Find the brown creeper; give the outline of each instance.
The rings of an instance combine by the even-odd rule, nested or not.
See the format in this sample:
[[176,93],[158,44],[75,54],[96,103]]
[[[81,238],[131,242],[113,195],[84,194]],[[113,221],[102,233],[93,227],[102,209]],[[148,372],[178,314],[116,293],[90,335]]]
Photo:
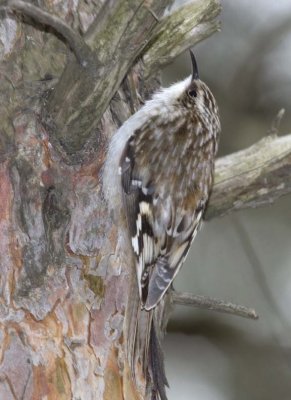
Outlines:
[[147,311],[155,307],[169,287],[184,261],[191,243],[197,234],[213,182],[214,159],[216,154],[220,129],[219,115],[215,99],[210,90],[199,78],[195,57],[191,51],[193,71],[192,76],[159,92],[119,128],[110,145],[105,174],[110,176],[110,188],[107,187],[109,200],[113,201],[122,194],[133,250],[136,257],[136,266],[140,297],[143,306]]
[[159,92],[121,126],[111,141],[104,169],[103,181],[106,195],[110,208],[118,210],[123,202],[133,251],[135,256],[137,276],[141,306],[134,317],[133,343],[128,347],[133,349],[129,354],[133,376],[135,369],[135,359],[138,358],[144,370],[153,400],[167,400],[164,386],[168,385],[164,370],[162,353],[155,325],[154,308],[159,302],[169,287],[184,261],[191,243],[197,234],[213,182],[214,161],[220,130],[220,124],[217,106],[211,91],[199,78],[195,57],[191,51],[193,71],[192,76]]

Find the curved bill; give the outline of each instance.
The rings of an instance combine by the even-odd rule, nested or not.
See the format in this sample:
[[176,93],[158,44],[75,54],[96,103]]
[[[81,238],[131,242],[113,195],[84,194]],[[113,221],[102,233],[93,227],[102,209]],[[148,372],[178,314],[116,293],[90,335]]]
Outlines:
[[199,79],[199,76],[197,64],[194,54],[192,50],[190,50],[190,54],[192,63],[192,80],[195,80]]

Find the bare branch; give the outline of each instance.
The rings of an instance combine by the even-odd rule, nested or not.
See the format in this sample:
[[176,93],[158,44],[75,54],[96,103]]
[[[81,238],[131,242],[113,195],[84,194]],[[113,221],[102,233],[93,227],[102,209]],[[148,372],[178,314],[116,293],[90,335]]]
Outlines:
[[246,149],[216,160],[215,181],[209,205],[204,219],[208,220],[214,217],[223,215],[239,209],[262,206],[273,202],[280,197],[291,192],[291,134],[281,137],[269,136],[250,147]]
[[[146,1],[129,0],[125,1],[114,1],[111,9],[107,6],[95,20],[85,36],[86,42],[96,55],[96,59],[89,68],[80,71],[75,65],[69,64],[65,70],[48,103],[49,118],[55,125],[54,130],[58,136],[59,140],[68,153],[74,153],[82,148],[98,124],[112,97],[119,87],[126,74],[137,58],[149,43],[153,34],[154,27],[163,23],[158,21],[156,17],[161,17],[166,7],[172,0],[152,1],[150,7]],[[168,38],[168,42],[173,42],[173,48],[181,42],[180,51],[187,45],[186,34]],[[202,25],[199,38],[205,37],[206,31]],[[207,4],[214,4],[217,8],[218,0],[207,0]],[[187,21],[188,30],[193,29],[190,25],[194,20]],[[189,42],[189,46],[194,43],[193,37]],[[200,3],[199,7],[205,8],[204,3]],[[66,108],[62,107],[66,98]]]
[[[94,52],[95,58],[85,70],[72,63],[67,65],[61,78],[50,98],[47,105],[48,113],[47,124],[50,128],[50,122],[54,122],[52,128],[67,153],[75,153],[82,148],[91,135],[96,133],[96,129],[112,97],[119,87],[127,72],[150,39],[153,29],[158,22],[146,5],[146,1],[134,0],[121,0],[112,2],[111,8],[105,3],[106,9],[101,10],[101,16],[97,17],[85,36],[86,42]],[[172,0],[153,0],[151,4],[151,10],[160,17],[165,8]],[[64,98],[67,102],[64,108]]]
[[20,0],[9,0],[0,4],[1,8],[3,7],[20,13],[23,15],[31,18],[38,23],[48,26],[52,28],[58,33],[66,40],[79,61],[82,65],[87,63],[89,58],[90,50],[89,48],[81,36],[60,18],[50,13],[45,11],[38,7],[28,2]]
[[221,9],[221,4],[217,1],[207,1],[203,1],[191,3],[179,9],[163,19],[154,32],[153,37],[143,57],[145,68],[144,74],[146,79],[150,76],[154,74],[164,66],[170,63],[177,56],[190,47],[219,30],[220,22],[215,20]]
[[[159,21],[156,16],[160,17],[163,13],[166,7],[172,3],[172,0],[165,0],[159,1],[155,0],[151,2],[151,8],[148,7],[146,1],[136,0],[115,0],[110,2],[110,7],[106,1],[100,13],[93,22],[85,35],[85,39],[90,48],[98,53],[98,58],[101,64],[105,64],[114,62],[119,63],[129,60],[132,53],[136,56],[141,49],[146,45],[154,27]],[[121,60],[121,56],[126,60]],[[126,50],[126,58],[124,51]]]
[[235,304],[221,300],[205,296],[196,295],[189,293],[181,293],[173,291],[171,294],[173,303],[180,305],[192,306],[192,307],[210,310],[225,313],[234,315],[255,320],[259,318],[255,310],[244,306]]

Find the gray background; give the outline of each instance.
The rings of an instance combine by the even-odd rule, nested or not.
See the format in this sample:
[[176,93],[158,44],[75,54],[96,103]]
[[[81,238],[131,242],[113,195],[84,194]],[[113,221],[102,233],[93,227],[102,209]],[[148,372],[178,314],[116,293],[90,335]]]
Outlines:
[[[269,207],[244,211],[206,223],[192,246],[187,260],[175,282],[175,287],[180,290],[216,297],[255,308],[261,317],[258,322],[231,316],[177,306],[170,322],[165,342],[166,369],[171,388],[168,392],[169,400],[197,399],[202,400],[291,400],[291,201],[291,197],[287,196]],[[268,0],[223,0],[222,31],[196,46],[194,50],[197,58],[201,78],[209,84],[219,103],[222,123],[220,156],[246,147],[267,135],[273,119],[281,107],[287,110],[280,129],[282,134],[291,132],[291,0],[272,1]],[[165,86],[190,74],[189,54],[184,54],[165,70],[164,81]]]

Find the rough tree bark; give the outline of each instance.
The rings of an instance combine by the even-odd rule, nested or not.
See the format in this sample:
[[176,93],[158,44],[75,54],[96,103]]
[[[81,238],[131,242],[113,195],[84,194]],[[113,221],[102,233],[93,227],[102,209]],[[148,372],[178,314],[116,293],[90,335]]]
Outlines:
[[[221,9],[218,0],[202,0],[162,17],[171,0],[59,1],[44,0],[37,2],[42,11],[20,0],[0,1],[0,97],[0,311],[0,400],[76,399],[133,400],[144,398],[145,380],[142,370],[136,371],[136,386],[133,381],[128,361],[126,344],[129,333],[131,280],[135,279],[123,225],[108,215],[102,192],[101,171],[108,141],[118,126],[134,112],[159,84],[158,71],[180,53],[217,30],[219,25],[215,19]],[[291,192],[291,135],[279,139],[271,138],[243,152],[218,161],[215,186],[209,207],[207,219],[245,206],[255,206]],[[160,313],[165,316],[161,328],[165,328],[168,312],[168,304]]]

